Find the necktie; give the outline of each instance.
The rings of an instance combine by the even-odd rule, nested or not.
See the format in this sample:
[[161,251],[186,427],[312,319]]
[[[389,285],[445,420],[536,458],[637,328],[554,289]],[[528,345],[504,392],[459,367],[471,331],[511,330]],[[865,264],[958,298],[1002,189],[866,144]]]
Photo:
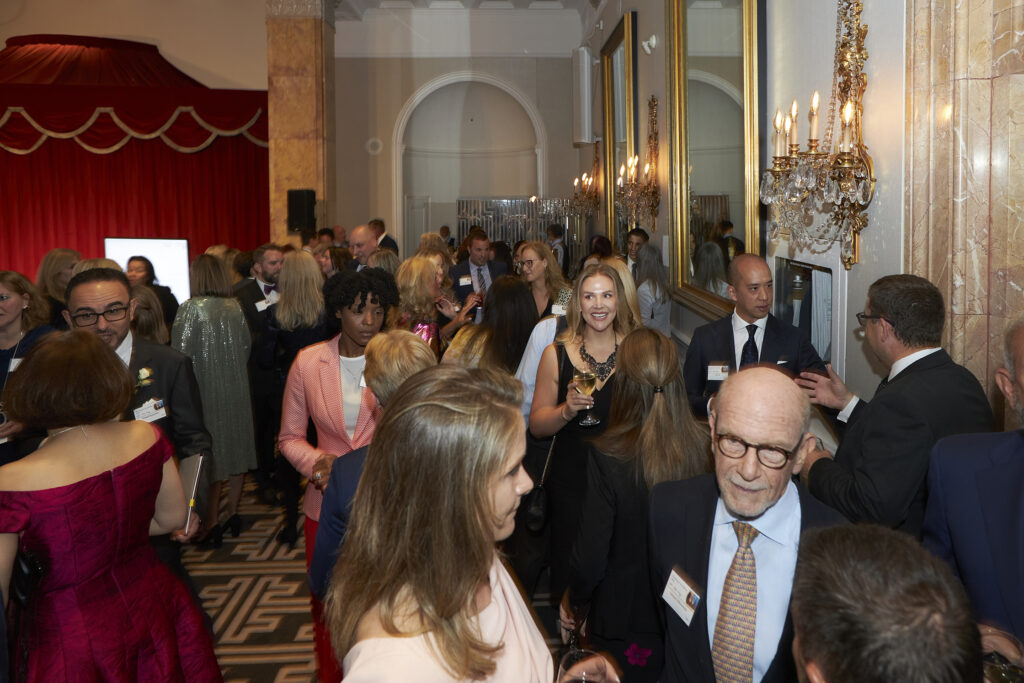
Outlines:
[[756,364],[758,361],[758,351],[755,340],[755,335],[757,328],[757,324],[748,324],[747,329],[749,336],[741,351],[740,368],[750,364]]
[[637,263],[634,262],[631,267],[631,273],[633,277],[634,281],[638,280],[637,279],[638,273],[638,267]]
[[274,285],[268,284],[264,284],[263,287],[265,296],[271,292],[278,292],[278,287],[275,283]]
[[753,675],[753,657],[757,601],[756,568],[754,555],[750,545],[759,532],[754,527],[735,520],[732,524],[739,544],[725,580],[715,627],[712,655],[717,683],[751,683]]
[[486,282],[484,278],[483,267],[478,267],[477,272],[478,280],[480,288],[479,290],[482,295],[486,293],[487,287]]

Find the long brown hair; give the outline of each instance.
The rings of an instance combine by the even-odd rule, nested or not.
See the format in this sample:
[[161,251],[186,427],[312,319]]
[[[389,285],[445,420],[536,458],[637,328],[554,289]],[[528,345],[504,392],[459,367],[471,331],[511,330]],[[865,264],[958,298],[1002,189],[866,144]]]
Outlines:
[[26,332],[50,321],[50,305],[46,298],[32,282],[22,274],[15,271],[0,271],[0,284],[17,295],[27,295],[29,299],[27,306],[21,313],[21,331]]
[[566,280],[559,264],[553,252],[546,243],[539,241],[530,241],[522,244],[522,249],[532,249],[540,259],[545,261],[544,281],[550,300],[556,301],[560,291],[569,288],[569,284]]
[[649,489],[661,481],[677,480],[712,471],[708,431],[694,420],[689,404],[674,342],[655,330],[641,326],[626,336],[619,346],[608,427],[594,443],[595,448],[608,455],[626,461],[637,460],[637,475],[641,476]]
[[483,641],[475,617],[474,600],[480,581],[485,581],[496,556],[494,533],[495,520],[489,490],[492,481],[499,476],[509,453],[508,448],[524,425],[518,410],[522,399],[521,383],[496,371],[442,365],[421,371],[406,381],[388,402],[378,423],[354,500],[349,530],[334,572],[325,610],[335,652],[342,657],[357,643],[357,628],[363,616],[372,611],[389,634],[407,636],[426,634],[440,664],[457,680],[483,678],[495,672],[495,656],[501,646]]

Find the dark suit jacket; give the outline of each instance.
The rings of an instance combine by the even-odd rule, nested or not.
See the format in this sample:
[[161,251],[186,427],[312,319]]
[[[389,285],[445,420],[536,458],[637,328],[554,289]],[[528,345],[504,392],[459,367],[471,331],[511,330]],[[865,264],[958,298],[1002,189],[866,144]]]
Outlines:
[[965,586],[978,619],[992,622],[1024,641],[1024,430],[1006,433],[959,435],[940,440],[932,451],[928,480],[929,495],[924,520],[924,546],[949,564]]
[[399,252],[397,243],[391,236],[385,233],[382,238],[378,245],[378,248],[383,249],[387,249],[393,251],[397,256]]
[[[650,495],[649,552],[652,588],[660,597],[674,566],[678,566],[702,592],[706,592],[714,519],[719,493],[715,475],[708,474],[681,481],[665,482],[654,487]],[[665,627],[665,666],[660,679],[661,683],[673,683],[682,681],[715,683],[715,676],[708,631],[706,599],[701,600],[689,626],[659,597],[659,605]],[[791,649],[793,636],[792,621],[788,614],[775,658],[763,679],[764,683],[796,681],[797,677]],[[801,531],[811,528],[841,524],[846,522],[838,513],[817,501],[802,486],[797,485],[801,511]]]
[[239,301],[254,338],[263,333],[266,328],[267,322],[265,311],[258,311],[256,307],[257,302],[267,300],[260,286],[254,278],[246,278],[236,284],[233,290],[233,295]]
[[[720,319],[697,328],[694,333],[686,355],[683,372],[689,401],[695,417],[707,417],[707,400],[718,391],[722,381],[708,381],[708,364],[726,361],[732,370],[738,369],[732,326],[732,314]],[[825,371],[825,366],[806,335],[791,325],[782,322],[769,313],[766,324],[759,362],[776,364],[795,375],[808,368]]]
[[[460,285],[460,278],[465,277],[471,277],[470,272],[470,268],[476,268],[468,259],[452,267],[450,273],[453,283],[453,290],[460,303],[464,302],[467,296],[475,290],[472,284],[464,285]],[[507,269],[504,263],[497,261],[489,261],[486,267],[490,274],[492,284],[496,278],[505,274]]]
[[350,508],[362,473],[369,447],[367,444],[338,458],[333,463],[328,484],[325,488],[321,505],[320,516],[314,546],[314,551],[308,573],[311,592],[321,601],[325,598],[334,567],[341,549],[349,523]]
[[833,460],[827,458],[816,461],[809,471],[809,487],[814,495],[855,522],[874,522],[900,530],[920,538],[924,513],[929,455],[937,439],[954,434],[992,431],[993,416],[985,395],[977,379],[967,370],[954,362],[943,349],[914,362],[878,391],[870,403],[860,401],[853,412]]
[[660,631],[657,600],[651,589],[647,559],[647,536],[648,492],[645,482],[637,477],[637,461],[621,461],[591,448],[587,466],[587,485],[582,510],[580,527],[570,560],[569,599],[574,608],[589,608],[588,622],[591,632],[606,639],[624,639],[630,633],[656,633]]
[[[167,416],[153,422],[165,432],[175,446],[176,454],[180,459],[201,453],[212,455],[212,440],[205,426],[199,390],[194,374],[191,358],[169,347],[133,338],[132,354],[129,369],[136,388],[130,405],[124,416],[124,420],[133,420],[135,410],[151,399],[164,400]],[[148,380],[140,380],[140,371],[148,367]]]

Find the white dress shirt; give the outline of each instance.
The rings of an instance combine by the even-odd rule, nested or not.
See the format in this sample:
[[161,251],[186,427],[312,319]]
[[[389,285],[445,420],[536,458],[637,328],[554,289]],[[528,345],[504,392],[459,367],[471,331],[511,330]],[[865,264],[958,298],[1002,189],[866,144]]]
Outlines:
[[546,347],[554,341],[557,329],[557,317],[550,316],[543,319],[534,327],[519,365],[514,377],[523,383],[523,397],[522,414],[528,423],[536,384],[537,373],[542,354]]
[[[117,348],[116,351],[117,356],[122,360],[126,367],[130,366],[130,362],[133,348],[133,337],[130,329],[125,338]],[[137,381],[137,377],[132,379]]]
[[257,284],[259,285],[261,293],[263,294],[268,305],[276,304],[280,297],[279,291],[277,290],[266,291],[266,286],[271,286],[270,284],[262,281],[258,278],[254,278]]
[[[755,520],[742,520],[756,528],[759,533],[751,544],[755,559],[757,587],[757,600],[753,668],[753,683],[761,681],[776,655],[788,612],[796,561],[801,527],[801,511],[796,486],[790,481],[785,491],[777,503]],[[738,547],[738,541],[731,522],[737,519],[727,511],[723,501],[719,497],[713,528],[707,580],[707,624],[709,641],[713,646],[715,630],[725,579]]]
[[[745,322],[735,311],[732,314],[732,324],[734,336],[735,360],[738,365],[742,356],[742,350],[749,337],[747,326],[752,323]],[[766,316],[753,322],[757,327],[754,338],[757,349],[758,360],[759,359],[763,348],[763,344],[767,320]]]

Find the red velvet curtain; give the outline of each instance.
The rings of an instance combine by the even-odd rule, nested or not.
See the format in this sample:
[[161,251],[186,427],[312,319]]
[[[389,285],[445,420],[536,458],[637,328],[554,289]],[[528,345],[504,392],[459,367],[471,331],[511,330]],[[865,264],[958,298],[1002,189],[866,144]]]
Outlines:
[[92,154],[72,140],[49,140],[29,155],[0,154],[0,268],[19,271],[32,279],[45,252],[56,247],[76,248],[85,258],[103,255],[103,237],[188,238],[191,257],[199,254],[212,244],[222,243],[248,250],[266,241],[269,231],[268,150],[240,137],[218,137],[207,149],[191,154],[179,153],[158,140],[133,140],[112,154]]
[[164,60],[154,46],[116,40],[67,36],[29,36],[9,39],[0,56],[0,269],[18,270],[33,279],[41,256],[54,247],[76,248],[85,258],[103,256],[103,237],[188,238],[191,257],[219,242],[249,250],[269,237],[269,167],[266,92],[212,90],[198,84]]

